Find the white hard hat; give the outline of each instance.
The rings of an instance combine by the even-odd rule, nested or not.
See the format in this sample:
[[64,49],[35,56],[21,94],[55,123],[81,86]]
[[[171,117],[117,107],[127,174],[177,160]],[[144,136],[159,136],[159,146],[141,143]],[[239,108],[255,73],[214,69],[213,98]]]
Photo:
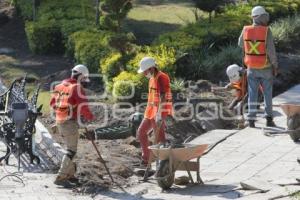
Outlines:
[[265,9],[261,6],[255,6],[252,10],[251,15],[252,17],[261,15],[266,14],[268,14]]
[[240,68],[241,70],[240,66],[236,65],[238,64],[235,64],[228,66],[226,72],[227,75],[230,81],[231,82],[235,82],[239,80],[240,80]]
[[139,65],[140,69],[139,67],[138,73],[142,73],[149,69],[149,68],[154,67],[156,66],[156,62],[154,58],[150,57],[145,57],[140,61]]
[[72,75],[81,74],[83,75],[85,81],[88,82],[90,81],[88,77],[89,77],[89,71],[87,67],[85,65],[79,64],[80,65],[75,65],[77,66],[73,67],[72,71]]

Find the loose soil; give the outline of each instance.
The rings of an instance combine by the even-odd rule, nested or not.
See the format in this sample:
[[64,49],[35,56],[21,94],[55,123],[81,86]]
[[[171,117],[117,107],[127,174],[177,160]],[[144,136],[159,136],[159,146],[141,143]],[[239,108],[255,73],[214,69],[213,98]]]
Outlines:
[[[5,17],[0,17],[0,47],[12,49],[14,52],[8,55],[19,61],[15,66],[30,72],[36,72],[42,79],[44,89],[49,89],[49,84],[56,80],[61,80],[67,78],[73,63],[67,59],[60,56],[43,56],[33,55],[29,50],[24,31],[24,25],[21,19],[16,17],[14,9],[9,7],[4,1],[0,1],[0,13],[5,13]],[[209,127],[204,125],[208,121],[198,120],[197,115],[203,115],[214,108],[208,103],[202,103],[198,110],[195,111],[198,99],[218,99],[226,106],[232,100],[232,95],[228,92],[222,91],[210,92],[212,84],[206,81],[199,84],[190,84],[185,88],[184,97],[180,101],[185,102],[189,102],[193,105],[192,108],[183,105],[176,108],[176,115],[179,120],[168,128],[167,133],[167,138],[175,143],[181,143],[188,138],[192,139],[210,130]],[[141,151],[138,143],[133,136],[126,139],[108,140],[98,140],[96,143],[113,177],[117,184],[123,187],[129,187],[138,183],[138,176],[134,172],[134,166],[140,162]],[[100,161],[91,143],[81,135],[78,146],[76,161],[78,165],[77,175],[84,185],[76,189],[76,192],[95,193],[113,186],[103,165]],[[134,111],[130,110],[123,110],[119,115],[118,119],[112,117],[111,113],[113,108],[112,104],[101,102],[107,106],[108,120],[105,124],[104,109],[100,107],[92,110],[97,117],[97,121],[92,124],[96,127],[123,124],[127,125]],[[292,74],[284,72],[279,81],[274,83],[277,87],[282,86],[282,82],[286,83],[285,88],[280,87],[280,92],[294,84],[298,83],[299,81],[295,73],[292,81],[287,81]],[[56,141],[62,144],[62,139],[60,135],[52,132],[51,125],[55,122],[49,116],[45,115],[39,119],[48,129]],[[225,121],[218,119],[213,122],[213,128],[236,128],[235,121]],[[289,55],[285,55],[282,66],[288,67],[284,64],[287,64],[293,68],[293,72],[300,72],[297,67],[300,59],[295,57],[295,60],[291,59]],[[225,108],[221,110],[227,115],[233,115]],[[194,117],[187,119],[194,112]]]

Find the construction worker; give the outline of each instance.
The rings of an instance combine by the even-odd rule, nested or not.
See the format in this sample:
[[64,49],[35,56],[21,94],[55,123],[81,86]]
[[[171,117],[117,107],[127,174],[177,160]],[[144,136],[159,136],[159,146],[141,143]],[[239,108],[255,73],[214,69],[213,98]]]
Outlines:
[[245,69],[241,67],[236,64],[234,64],[227,67],[226,73],[230,81],[231,82],[224,87],[227,89],[234,89],[235,91],[235,97],[231,103],[230,102],[229,109],[233,110],[236,106],[241,107],[239,111],[241,115],[242,113],[241,111],[242,105],[243,104],[240,104],[241,106],[237,106],[241,102],[242,103],[247,94],[247,82],[245,74]]
[[71,78],[63,80],[60,84],[56,85],[52,93],[52,97],[50,101],[50,106],[55,112],[56,124],[59,132],[62,136],[66,149],[65,148],[66,153],[63,157],[60,168],[58,172],[58,176],[54,182],[56,185],[60,185],[66,187],[71,187],[75,186],[78,180],[74,175],[76,171],[76,165],[73,161],[77,151],[77,147],[79,134],[78,130],[79,128],[78,122],[77,120],[82,117],[86,121],[90,121],[94,119],[94,117],[89,108],[87,104],[86,106],[87,100],[82,85],[83,82],[89,82],[89,72],[86,66],[82,65],[76,65],[72,70]]
[[140,61],[138,73],[143,73],[149,80],[148,100],[146,108],[144,113],[144,117],[138,129],[137,134],[138,138],[139,138],[142,150],[142,165],[147,165],[149,158],[149,153],[148,145],[149,147],[148,135],[152,129],[156,139],[155,143],[165,142],[165,132],[164,134],[165,125],[164,120],[167,116],[172,115],[172,95],[170,87],[170,79],[167,74],[162,72],[157,69],[157,65],[155,59],[150,57],[145,57]]
[[257,102],[259,86],[261,85],[263,89],[264,100],[265,110],[265,116],[267,121],[266,126],[272,127],[276,126],[273,120],[272,105],[273,76],[276,76],[278,73],[278,66],[275,48],[271,31],[268,26],[269,19],[269,15],[262,6],[257,6],[252,9],[251,15],[253,20],[253,24],[249,26],[244,27],[240,36],[238,44],[243,49],[244,53],[244,62],[247,68],[248,94],[248,106],[247,125],[250,127],[255,127],[255,124],[258,101]]

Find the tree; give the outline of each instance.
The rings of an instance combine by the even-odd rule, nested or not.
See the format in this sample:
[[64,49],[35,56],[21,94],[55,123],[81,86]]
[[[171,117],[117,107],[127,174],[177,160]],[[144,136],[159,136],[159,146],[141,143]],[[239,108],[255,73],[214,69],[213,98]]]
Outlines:
[[193,0],[195,4],[195,6],[201,10],[209,13],[209,21],[211,24],[211,18],[212,12],[216,10],[219,6],[223,5],[224,1],[223,3],[224,0]]
[[131,0],[103,0],[100,7],[103,14],[104,15],[100,17],[100,25],[105,29],[115,32],[120,32],[121,30],[122,22],[132,7],[132,3]]
[[100,0],[96,0],[96,25],[98,26],[99,25],[100,11],[99,9],[100,5]]

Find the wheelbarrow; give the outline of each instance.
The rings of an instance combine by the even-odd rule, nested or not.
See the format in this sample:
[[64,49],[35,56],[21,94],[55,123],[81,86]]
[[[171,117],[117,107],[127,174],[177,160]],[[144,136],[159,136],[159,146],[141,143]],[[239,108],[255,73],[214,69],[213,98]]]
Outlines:
[[[164,190],[168,189],[172,186],[174,182],[175,174],[176,170],[181,171],[187,171],[191,183],[195,183],[191,175],[191,171],[195,171],[197,176],[197,184],[204,184],[200,176],[200,158],[205,151],[208,147],[208,144],[194,145],[196,144],[185,144],[174,146],[165,147],[159,144],[157,145],[148,146],[150,150],[153,155],[153,161],[157,160],[157,166],[156,177],[158,185]],[[196,161],[189,161],[193,159],[196,159]]]
[[300,139],[300,104],[283,104],[279,106],[281,107],[281,108],[286,115],[287,117],[287,124],[288,130],[285,132],[289,133],[290,136],[292,140],[296,142],[296,141]]

